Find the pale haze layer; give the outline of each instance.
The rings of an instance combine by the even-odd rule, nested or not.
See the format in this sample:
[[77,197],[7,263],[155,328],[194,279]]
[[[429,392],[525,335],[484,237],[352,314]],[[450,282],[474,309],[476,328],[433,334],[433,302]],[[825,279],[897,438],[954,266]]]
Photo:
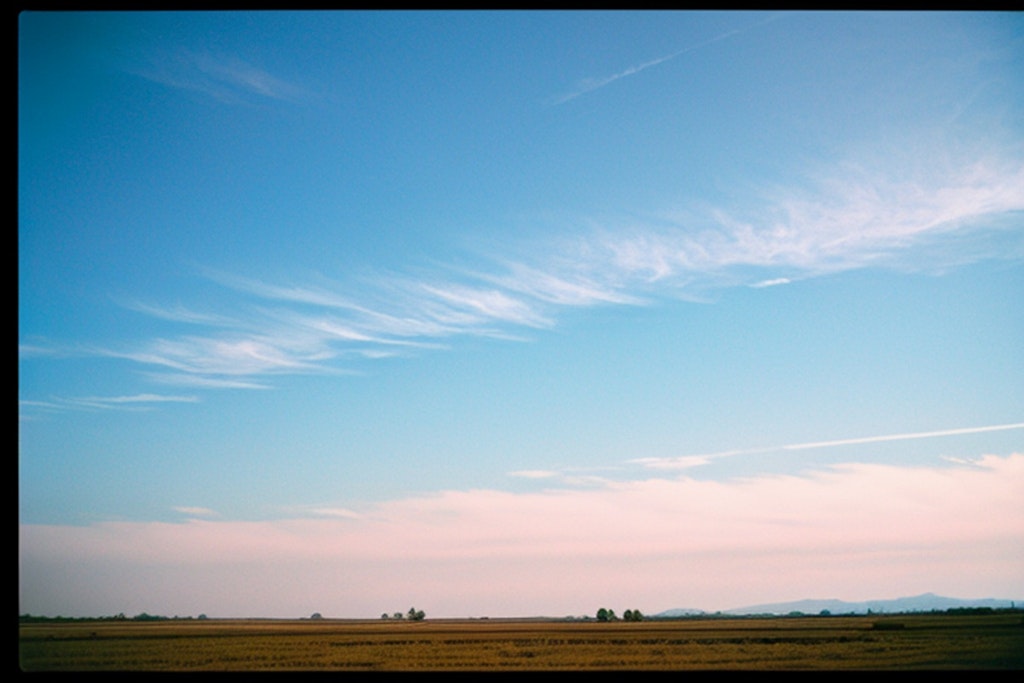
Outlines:
[[653,613],[676,606],[713,610],[805,598],[882,599],[931,592],[965,598],[1024,598],[1024,50],[1024,17],[1000,12],[336,12],[30,12],[19,14],[19,612],[54,616],[161,615],[377,617],[414,606],[435,617],[593,614],[600,606]]

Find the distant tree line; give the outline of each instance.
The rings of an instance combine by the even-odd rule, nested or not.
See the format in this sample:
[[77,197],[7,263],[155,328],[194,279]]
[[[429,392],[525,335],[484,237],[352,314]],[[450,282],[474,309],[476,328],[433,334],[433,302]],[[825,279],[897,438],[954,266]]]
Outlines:
[[[619,620],[619,618],[612,609],[602,608],[597,611],[596,616],[597,620],[602,622]],[[628,609],[623,613],[622,621],[642,621],[645,617],[639,609],[634,610]]]
[[[52,617],[33,615],[27,613],[19,616],[19,622],[25,623],[62,622],[91,621],[149,621],[172,620],[192,620],[193,616],[187,616],[181,617],[176,615],[172,617],[157,615],[153,615],[143,612],[132,617],[128,617],[123,613],[111,616],[89,617],[68,617],[60,616]],[[207,618],[205,614],[200,614],[197,618],[201,620]]]
[[401,620],[420,621],[425,618],[425,612],[421,610],[411,607],[407,613],[395,612],[391,615],[385,612],[381,614],[381,619],[386,620]]

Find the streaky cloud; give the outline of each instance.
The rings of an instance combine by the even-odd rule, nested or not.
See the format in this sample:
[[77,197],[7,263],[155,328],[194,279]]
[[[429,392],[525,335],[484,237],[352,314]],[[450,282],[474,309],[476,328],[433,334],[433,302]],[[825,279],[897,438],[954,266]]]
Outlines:
[[705,41],[700,42],[663,56],[632,66],[612,75],[599,78],[587,78],[578,82],[573,90],[552,100],[553,105],[564,104],[581,96],[599,89],[621,79],[632,76],[652,67],[662,64],[683,55],[723,41],[781,17],[783,15],[776,15],[748,27],[729,30]]
[[178,506],[173,508],[176,512],[193,517],[214,517],[219,516],[217,512],[209,508],[192,506]]
[[76,401],[112,404],[147,403],[156,402],[195,402],[199,399],[194,396],[187,396],[165,395],[147,393],[128,396],[98,397],[82,397],[75,399]]
[[951,429],[934,431],[887,435],[828,441],[793,444],[781,447],[784,450],[802,450],[816,448],[825,448],[869,443],[932,438],[973,434],[1016,429],[1024,429],[1024,423],[1009,424],[967,428]]
[[537,313],[535,309],[525,302],[497,289],[481,289],[456,285],[443,287],[423,283],[422,289],[444,304],[447,312],[434,307],[434,314],[444,321],[462,324],[473,324],[492,320],[533,327],[546,327],[551,325],[551,321]]
[[600,281],[596,277],[575,273],[557,273],[552,269],[545,270],[522,263],[515,262],[506,264],[507,272],[501,275],[482,273],[476,274],[480,279],[493,283],[508,290],[520,293],[549,304],[561,306],[586,306],[600,304],[623,304],[638,305],[644,303],[642,299],[623,291],[613,283]]
[[620,222],[583,220],[584,229],[568,225],[549,238],[498,246],[469,269],[448,267],[391,272],[342,282],[320,277],[282,284],[201,267],[201,274],[239,295],[229,314],[199,313],[184,303],[168,306],[128,302],[131,309],[168,321],[208,327],[208,333],[153,338],[115,349],[101,347],[65,349],[22,341],[21,362],[53,355],[90,355],[114,357],[167,371],[146,375],[162,383],[229,389],[267,388],[268,383],[255,378],[286,374],[341,374],[356,371],[345,363],[450,347],[450,340],[471,336],[520,341],[531,338],[522,333],[553,328],[564,310],[596,306],[645,306],[664,299],[696,299],[732,286],[762,288],[865,267],[903,269],[936,268],[988,259],[1024,258],[1024,238],[1018,219],[1024,209],[1024,168],[1010,151],[967,153],[918,144],[919,152],[887,164],[850,161],[807,174],[810,182],[746,192],[731,205],[690,205]]
[[727,457],[762,454],[785,451],[793,451],[828,448],[874,443],[958,436],[1019,429],[1024,429],[1024,422],[1007,424],[895,434],[792,444],[759,448],[730,450],[713,453],[664,458],[644,458],[628,460],[629,463],[652,469],[687,469],[709,463],[714,460]]
[[173,89],[198,92],[227,104],[250,104],[261,99],[295,102],[312,97],[308,91],[232,55],[218,55],[208,52],[180,47],[162,52],[153,52],[122,68],[127,72]]
[[19,405],[23,406],[45,408],[60,408],[59,404],[49,401],[27,400],[19,400]]
[[[563,104],[585,94],[601,88],[613,82],[638,73],[646,69],[670,60],[697,47],[686,50],[680,51],[651,60],[637,65],[631,66],[620,72],[603,78],[587,78],[579,82],[574,90],[555,99],[553,103],[557,105]],[[735,33],[734,31],[719,38],[721,40]]]
[[125,301],[120,304],[126,308],[148,316],[168,321],[211,326],[221,326],[233,323],[231,319],[220,315],[196,312],[180,304],[168,307],[143,303],[139,301]]
[[628,463],[639,465],[646,468],[655,469],[677,469],[681,470],[694,468],[710,463],[713,459],[730,455],[739,454],[739,450],[729,452],[706,455],[693,455],[670,458],[641,458],[628,460]]
[[[925,170],[898,167],[872,171],[850,163],[802,188],[779,188],[751,196],[747,208],[696,207],[662,214],[656,222],[613,224],[592,230],[579,251],[578,269],[626,283],[627,291],[679,296],[739,285],[773,284],[868,267],[903,269],[932,269],[981,260],[1024,257],[1024,240],[1014,216],[1024,210],[1024,167],[1006,158],[958,165],[950,163]],[[751,270],[761,275],[753,281],[744,273]],[[766,271],[781,277],[763,277]]]
[[195,403],[200,401],[199,396],[189,395],[171,395],[147,393],[133,395],[117,396],[99,396],[55,397],[50,401],[19,401],[19,407],[28,407],[53,411],[84,410],[121,410],[128,411],[151,410],[155,405],[167,403]]
[[125,358],[146,364],[161,365],[179,371],[201,375],[254,375],[287,372],[306,372],[319,369],[326,372],[319,362],[327,358],[321,350],[303,353],[295,353],[273,339],[250,336],[238,336],[227,338],[207,338],[192,336],[175,340],[159,339],[149,343],[148,348],[137,352],[121,352],[109,351],[108,355]]
[[788,284],[789,284],[793,281],[789,278],[777,278],[773,279],[765,280],[749,285],[753,288],[765,288]]
[[519,470],[509,472],[508,476],[512,477],[530,479],[545,479],[554,478],[560,476],[559,471],[547,470]]
[[63,351],[41,344],[19,343],[18,350],[19,354],[19,358],[29,358],[52,357],[63,355]]
[[269,389],[270,385],[249,380],[241,380],[234,378],[212,377],[183,373],[159,373],[152,372],[144,374],[151,380],[158,383],[176,386],[185,386],[212,389]]
[[322,507],[318,508],[309,508],[308,513],[314,516],[341,519],[361,520],[365,518],[364,515],[347,508],[335,507]]
[[330,308],[363,310],[361,306],[344,297],[321,286],[276,285],[263,281],[207,267],[199,269],[206,278],[222,285],[254,295],[260,298]]

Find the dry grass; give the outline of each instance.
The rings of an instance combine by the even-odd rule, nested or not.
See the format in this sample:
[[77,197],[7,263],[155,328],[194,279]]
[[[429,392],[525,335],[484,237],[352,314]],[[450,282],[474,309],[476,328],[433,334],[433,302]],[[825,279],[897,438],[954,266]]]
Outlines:
[[[704,619],[626,623],[494,620],[428,620],[423,622],[235,620],[23,624],[20,628],[20,661],[23,671],[128,671],[387,670],[414,671],[754,669],[1011,669],[1024,667],[1024,630],[1019,613],[976,616],[922,615],[895,617],[830,617],[759,619]],[[876,623],[902,622],[900,629],[873,628]]]

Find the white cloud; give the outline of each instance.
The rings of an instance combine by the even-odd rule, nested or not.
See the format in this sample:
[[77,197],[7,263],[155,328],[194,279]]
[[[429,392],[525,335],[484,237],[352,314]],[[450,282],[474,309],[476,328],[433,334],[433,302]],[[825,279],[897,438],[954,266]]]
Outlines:
[[286,101],[297,101],[311,98],[311,94],[303,88],[271,74],[235,56],[213,54],[208,52],[180,48],[161,52],[153,52],[124,67],[126,71],[160,84],[176,89],[200,92],[219,101],[231,104],[246,104],[263,99]]
[[725,453],[727,454],[705,455],[693,455],[668,458],[641,458],[628,461],[633,464],[637,464],[650,469],[659,469],[670,470],[677,469],[682,470],[701,466],[710,463],[714,458],[735,453]]
[[561,476],[559,472],[550,470],[520,470],[518,471],[513,471],[508,473],[508,476],[520,478],[533,479],[547,479]]
[[186,386],[210,389],[269,389],[270,385],[249,380],[241,380],[233,378],[226,378],[210,377],[184,373],[175,374],[171,373],[145,373],[148,378],[155,382],[177,386]]
[[46,402],[30,401],[19,401],[22,407],[46,408],[56,410],[80,410],[89,409],[112,410],[150,410],[154,404],[169,403],[194,403],[200,401],[199,397],[190,395],[170,395],[146,393],[127,396],[92,396],[70,397],[56,397],[51,401]]
[[147,403],[156,402],[195,402],[199,399],[195,396],[163,395],[146,393],[128,396],[96,397],[80,397],[73,400],[85,403],[110,404]]
[[[520,339],[519,331],[551,328],[566,309],[599,305],[644,305],[661,297],[700,298],[706,291],[735,286],[767,287],[829,273],[865,267],[928,268],[993,258],[1024,258],[1024,238],[1014,217],[1024,210],[1024,167],[1008,149],[998,153],[962,152],[920,144],[905,159],[839,164],[828,173],[815,172],[809,185],[745,193],[731,208],[691,206],[677,212],[664,212],[651,219],[608,220],[583,232],[570,227],[550,240],[495,248],[501,255],[470,270],[436,269],[412,275],[402,272],[342,282],[320,277],[306,283],[278,284],[206,269],[204,275],[240,296],[228,315],[195,311],[182,304],[168,307],[131,303],[132,309],[166,320],[210,326],[210,333],[144,340],[118,350],[102,349],[93,352],[171,371],[152,375],[164,383],[225,388],[266,388],[256,377],[286,373],[339,374],[348,359],[388,358],[400,352],[442,348],[438,340],[470,336]],[[23,361],[42,354],[41,346],[22,344]]]
[[165,366],[181,372],[203,375],[248,375],[281,372],[311,371],[320,367],[319,363],[331,355],[322,349],[306,350],[288,348],[287,344],[275,339],[238,336],[234,338],[217,338],[190,336],[174,340],[158,339],[149,343],[146,349],[135,352],[108,351],[107,355],[126,358],[141,363]]
[[764,288],[788,284],[789,284],[793,281],[788,278],[777,278],[760,281],[749,286],[755,288]]
[[178,506],[173,508],[175,511],[190,517],[213,517],[217,516],[217,512],[209,508],[192,506]]
[[121,301],[122,306],[149,316],[170,321],[204,325],[210,325],[221,326],[233,324],[231,319],[221,316],[197,312],[179,304],[172,307],[167,307],[149,304],[138,301]]
[[586,306],[598,304],[642,304],[643,300],[619,290],[615,283],[578,273],[562,274],[514,262],[505,264],[508,272],[501,275],[481,273],[478,277],[511,291],[517,292],[546,303],[564,306]]
[[552,323],[527,303],[496,289],[482,289],[457,285],[439,286],[428,284],[421,284],[422,290],[438,301],[432,302],[426,300],[431,315],[441,321],[467,327],[493,321],[498,321],[533,327],[547,327]]
[[62,352],[49,346],[38,344],[19,343],[19,358],[51,357],[61,355]]
[[309,508],[309,514],[316,516],[323,517],[349,519],[356,520],[363,519],[363,515],[355,511],[346,508],[334,507],[322,507],[318,508]]
[[[718,279],[732,285],[747,267],[783,270],[787,276],[757,279],[756,284],[781,284],[797,273],[803,277],[876,265],[898,265],[918,260],[920,248],[954,234],[963,239],[973,237],[982,244],[994,218],[1024,210],[1024,170],[1018,162],[977,162],[960,167],[917,172],[902,167],[883,171],[849,167],[802,190],[774,190],[745,211],[716,208],[663,215],[663,222],[673,227],[635,225],[608,228],[593,237],[590,272],[614,271],[622,282],[628,278],[669,288],[704,281],[714,285]],[[998,257],[1000,246],[994,243],[971,254],[976,259]]]
[[262,299],[281,300],[288,302],[307,304],[328,308],[359,309],[357,304],[322,286],[314,286],[276,285],[210,268],[203,268],[202,273],[209,279],[225,286],[250,293]]

